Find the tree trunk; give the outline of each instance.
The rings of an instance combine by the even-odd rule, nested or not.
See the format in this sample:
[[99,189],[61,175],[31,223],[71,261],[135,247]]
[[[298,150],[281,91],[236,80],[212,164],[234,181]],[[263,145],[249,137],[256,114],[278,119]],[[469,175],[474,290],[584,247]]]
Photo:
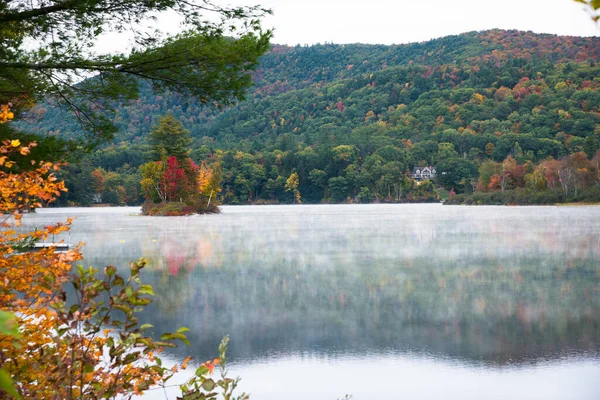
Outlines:
[[211,191],[211,194],[210,194],[206,209],[207,211],[208,209],[209,208],[213,193],[215,192],[213,191]]

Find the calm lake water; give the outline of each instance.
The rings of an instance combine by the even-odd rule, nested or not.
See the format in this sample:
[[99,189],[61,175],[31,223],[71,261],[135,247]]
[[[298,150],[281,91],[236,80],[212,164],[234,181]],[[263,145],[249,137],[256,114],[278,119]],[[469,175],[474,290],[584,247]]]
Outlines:
[[[230,335],[229,358],[232,376],[242,376],[241,389],[251,393],[253,399],[339,399],[347,393],[358,399],[600,399],[600,207],[478,207],[435,205],[348,205],[223,207],[220,215],[167,218],[136,216],[140,208],[48,209],[25,217],[26,226],[41,225],[75,216],[70,240],[86,242],[84,263],[100,267],[111,264],[127,269],[128,262],[144,256],[150,261],[143,279],[155,286],[156,301],[141,318],[162,333],[187,325],[192,346],[178,348],[168,354],[173,361],[191,355],[200,361],[214,357],[221,337]],[[157,393],[147,398],[165,398]]]

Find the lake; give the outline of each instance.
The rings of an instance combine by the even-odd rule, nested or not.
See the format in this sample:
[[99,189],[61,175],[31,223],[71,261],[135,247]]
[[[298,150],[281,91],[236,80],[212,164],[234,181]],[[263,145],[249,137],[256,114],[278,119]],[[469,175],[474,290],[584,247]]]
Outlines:
[[[90,208],[44,209],[24,217],[25,226],[39,226],[74,216],[71,241],[85,241],[84,264],[128,268],[128,262],[143,257],[150,261],[142,279],[153,285],[158,296],[140,320],[153,324],[158,332],[172,331],[182,325],[190,328],[191,347],[181,347],[167,353],[170,360],[181,360],[190,354],[200,361],[215,357],[221,337],[230,335],[229,359],[232,376],[242,376],[241,389],[251,393],[251,399],[338,399],[349,393],[356,399],[600,399],[600,207],[476,207],[415,204],[411,205],[327,205],[223,207],[220,215],[163,218],[136,216],[140,208]],[[163,393],[149,394],[146,398],[164,398]]]

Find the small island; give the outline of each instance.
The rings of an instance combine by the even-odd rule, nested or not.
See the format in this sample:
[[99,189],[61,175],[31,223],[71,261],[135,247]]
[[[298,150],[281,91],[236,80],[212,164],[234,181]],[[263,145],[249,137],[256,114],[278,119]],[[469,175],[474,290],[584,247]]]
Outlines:
[[142,206],[142,214],[153,216],[178,216],[195,214],[218,213],[219,211],[216,195],[220,190],[219,186],[221,174],[219,160],[204,160],[198,165],[189,157],[191,141],[190,133],[172,114],[166,114],[150,132],[150,141],[153,160],[141,166],[140,171],[142,176],[141,187],[146,200]]

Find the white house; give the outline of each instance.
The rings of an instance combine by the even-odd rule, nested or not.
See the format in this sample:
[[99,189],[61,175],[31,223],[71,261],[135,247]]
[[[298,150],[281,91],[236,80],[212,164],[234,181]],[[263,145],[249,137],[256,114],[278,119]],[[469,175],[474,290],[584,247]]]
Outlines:
[[430,166],[425,166],[423,167],[415,167],[412,173],[410,173],[410,177],[417,181],[419,181],[427,179],[434,179],[436,175],[436,171],[434,167]]

